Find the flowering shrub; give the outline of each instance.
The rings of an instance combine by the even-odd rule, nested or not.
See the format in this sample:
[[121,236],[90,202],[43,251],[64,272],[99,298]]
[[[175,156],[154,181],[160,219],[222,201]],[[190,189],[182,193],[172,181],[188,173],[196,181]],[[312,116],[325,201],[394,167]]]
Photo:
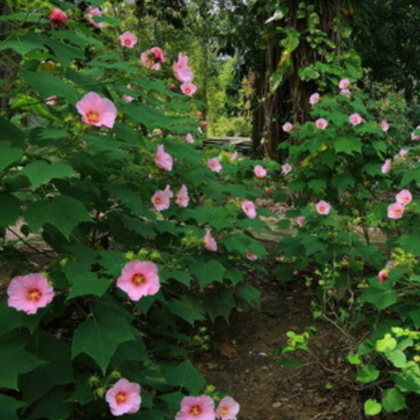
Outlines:
[[[291,225],[297,229],[296,235],[284,237],[278,249],[283,254],[284,266],[278,270],[280,280],[290,280],[294,274],[309,273],[306,277],[309,285],[315,280],[321,290],[322,302],[314,315],[327,317],[331,315],[346,327],[351,319],[354,327],[371,329],[371,338],[363,341],[348,359],[359,369],[356,380],[377,389],[379,398],[367,400],[364,407],[366,415],[375,415],[382,411],[395,412],[406,407],[404,393],[418,393],[418,362],[416,358],[418,318],[418,289],[417,285],[419,248],[416,243],[418,210],[417,187],[419,169],[417,140],[418,130],[413,131],[399,109],[388,105],[386,100],[380,102],[372,100],[346,79],[342,79],[336,94],[314,94],[308,99],[312,106],[311,116],[313,120],[289,129],[290,142],[280,146],[288,151],[288,163],[293,169],[283,178],[293,200],[294,208],[286,213],[287,220],[281,222],[281,226]],[[386,382],[392,383],[382,393],[379,385]]]
[[[56,2],[67,10],[33,8],[23,15],[19,12],[1,18],[15,23],[15,30],[1,48],[14,50],[20,57],[19,73],[11,96],[11,112],[0,116],[1,174],[0,227],[10,229],[18,221],[24,223],[17,234],[27,243],[28,234],[43,235],[31,246],[40,252],[44,264],[35,272],[31,258],[18,264],[6,259],[11,274],[0,299],[0,417],[41,419],[92,418],[129,413],[133,418],[163,419],[168,412],[176,413],[185,394],[199,395],[204,389],[205,379],[192,365],[185,350],[190,344],[189,328],[208,317],[213,320],[220,316],[227,318],[237,302],[258,305],[259,291],[244,281],[243,269],[266,255],[265,247],[246,231],[250,229],[258,231],[263,226],[253,202],[263,191],[251,180],[254,164],[214,150],[201,150],[199,121],[195,115],[197,102],[190,98],[196,91],[187,57],[153,47],[141,53],[134,30],[118,33],[118,17],[102,11],[97,0],[90,0],[91,8],[85,13],[69,3]],[[234,419],[239,408],[229,400],[224,400],[216,415],[225,420]],[[174,93],[167,85],[181,81],[181,93]],[[241,203],[251,203],[244,215]],[[186,418],[202,418],[190,412]]]

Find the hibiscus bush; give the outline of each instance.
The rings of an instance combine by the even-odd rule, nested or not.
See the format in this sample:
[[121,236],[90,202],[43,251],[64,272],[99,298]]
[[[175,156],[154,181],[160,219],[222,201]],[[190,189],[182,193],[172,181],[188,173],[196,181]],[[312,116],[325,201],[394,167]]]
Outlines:
[[290,141],[281,145],[288,153],[287,171],[284,171],[284,184],[294,208],[286,212],[286,220],[280,222],[280,226],[292,226],[297,230],[296,235],[283,237],[279,247],[284,263],[278,271],[279,280],[288,281],[298,274],[305,275],[308,285],[315,284],[319,286],[321,300],[314,314],[338,321],[345,328],[351,326],[354,332],[369,329],[371,335],[359,345],[349,357],[350,362],[359,368],[355,381],[361,389],[377,387],[379,398],[366,400],[365,413],[374,416],[382,411],[395,412],[406,407],[404,393],[410,392],[419,393],[418,386],[417,334],[418,322],[418,259],[420,251],[416,241],[418,225],[418,192],[419,150],[416,142],[420,139],[418,129],[414,129],[406,118],[407,110],[402,106],[396,106],[395,97],[389,96],[375,101],[348,80],[342,78],[336,92],[323,94],[315,93],[308,99],[312,106],[311,120],[301,125],[284,124],[283,129],[290,134]]
[[141,52],[134,29],[123,33],[119,29],[118,8],[101,11],[99,0],[89,0],[86,11],[63,2],[28,4],[28,13],[17,10],[1,18],[11,23],[13,31],[0,48],[20,56],[19,69],[10,96],[10,108],[0,116],[1,178],[0,225],[35,255],[19,251],[7,234],[0,249],[3,267],[8,273],[0,291],[0,417],[6,419],[39,419],[94,418],[129,414],[133,418],[161,420],[178,411],[176,419],[235,419],[240,406],[231,397],[224,397],[214,409],[222,394],[203,395],[206,381],[189,360],[188,352],[192,347],[191,335],[198,322],[228,316],[237,304],[258,305],[259,291],[245,281],[244,268],[255,266],[267,255],[264,246],[251,235],[265,227],[258,215],[272,215],[269,211],[256,208],[254,201],[261,195],[263,186],[254,182],[253,162],[237,158],[237,154],[201,145],[205,123],[196,112],[201,103],[193,98],[197,89],[185,54],[165,51],[155,45]]

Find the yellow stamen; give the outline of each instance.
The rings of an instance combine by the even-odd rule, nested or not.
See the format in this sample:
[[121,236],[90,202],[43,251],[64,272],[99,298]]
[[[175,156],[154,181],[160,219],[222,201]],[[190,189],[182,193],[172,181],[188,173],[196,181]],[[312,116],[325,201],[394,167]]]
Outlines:
[[97,123],[99,120],[99,116],[96,112],[92,111],[89,111],[86,116],[87,116],[87,120],[91,123]]
[[29,300],[37,301],[41,298],[42,294],[38,289],[32,289],[28,291],[26,297]]
[[136,273],[138,274],[133,275],[132,279],[132,283],[136,285],[141,285],[145,283],[146,281],[146,279],[144,275],[140,273]]

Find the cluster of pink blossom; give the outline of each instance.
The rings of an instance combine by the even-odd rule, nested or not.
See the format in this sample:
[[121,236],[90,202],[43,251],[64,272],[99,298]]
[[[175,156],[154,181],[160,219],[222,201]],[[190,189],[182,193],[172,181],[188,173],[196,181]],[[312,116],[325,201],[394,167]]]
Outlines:
[[180,409],[176,415],[174,420],[215,420],[216,418],[222,420],[236,420],[238,414],[241,406],[231,397],[224,397],[219,403],[217,408],[215,408],[215,404],[212,398],[205,395],[196,397],[184,397],[181,402]]
[[55,8],[53,9],[52,9],[48,16],[50,20],[52,28],[55,29],[66,24],[68,18],[66,13],[60,9],[56,8]]
[[181,91],[186,95],[193,96],[197,89],[196,85],[192,84],[193,77],[193,73],[191,69],[188,65],[188,57],[183,55],[182,53],[179,53],[177,61],[173,63],[173,72],[174,76],[178,81],[182,83],[180,86]]
[[112,414],[115,416],[120,416],[126,414],[133,414],[139,411],[142,399],[140,394],[141,390],[141,386],[137,383],[133,383],[124,378],[121,378],[106,392],[105,399],[109,406]]
[[399,219],[403,217],[405,209],[405,205],[406,206],[411,203],[412,199],[412,195],[409,190],[401,190],[396,196],[396,202],[388,206],[387,212],[388,218],[395,219]]
[[165,62],[165,58],[164,53],[162,49],[158,47],[154,47],[140,54],[141,61],[141,64],[145,67],[152,70],[160,70],[161,68],[161,63]]

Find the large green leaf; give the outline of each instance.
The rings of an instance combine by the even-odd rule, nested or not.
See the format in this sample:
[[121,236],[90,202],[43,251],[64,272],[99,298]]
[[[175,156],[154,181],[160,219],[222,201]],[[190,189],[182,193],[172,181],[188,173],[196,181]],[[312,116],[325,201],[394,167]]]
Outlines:
[[164,369],[164,375],[168,384],[169,385],[184,388],[192,394],[199,394],[202,390],[205,385],[205,380],[203,376],[200,371],[193,366],[190,361],[187,360],[177,366],[169,366]]
[[98,277],[97,273],[93,272],[90,265],[78,262],[68,262],[63,270],[71,285],[70,292],[66,299],[69,300],[79,296],[92,295],[101,297],[107,290],[111,284],[109,280],[104,278]]
[[13,226],[20,212],[20,202],[14,195],[7,193],[0,193],[0,227]]
[[3,420],[19,420],[19,419],[16,413],[17,410],[25,406],[26,404],[13,398],[5,395],[0,395],[0,418]]
[[386,390],[385,394],[382,400],[382,405],[386,411],[391,413],[396,412],[402,410],[406,408],[406,404],[404,395],[396,388],[391,388]]
[[226,270],[224,266],[218,261],[212,258],[211,260],[203,262],[204,261],[194,263],[190,267],[190,273],[194,275],[197,279],[202,290],[207,286],[213,282],[222,282],[224,274]]
[[378,378],[380,373],[377,368],[373,365],[369,364],[364,366],[359,370],[356,380],[363,383],[373,382],[374,381]]
[[46,362],[45,364],[22,376],[18,386],[23,395],[23,400],[29,404],[31,404],[46,394],[56,386],[69,384],[73,382],[73,370],[71,364],[71,354],[70,345],[57,339],[43,330],[39,330],[28,347],[32,353]]
[[233,292],[229,290],[225,290],[219,292],[207,294],[204,299],[204,307],[207,311],[213,323],[220,315],[226,320],[228,320],[231,312],[236,306],[236,303],[233,297]]
[[92,220],[91,219],[88,212],[81,202],[72,198],[64,196],[56,196],[49,200],[39,201],[32,203],[29,205],[25,214],[25,218],[32,230],[37,231],[47,223],[55,227],[67,238],[68,238],[75,227],[80,223]]
[[57,76],[50,74],[46,72],[27,72],[23,74],[23,79],[44,99],[54,95],[60,98],[64,98],[72,104],[74,104],[78,101],[79,97],[78,93],[75,88],[72,87],[65,83],[62,79]]
[[0,172],[4,170],[9,166],[14,163],[19,161],[23,155],[23,151],[19,148],[10,146],[9,142],[1,141],[0,144]]
[[18,390],[18,377],[22,374],[33,371],[36,368],[45,363],[24,349],[27,343],[17,334],[11,333],[0,338],[0,383],[3,388],[8,388]]
[[377,309],[382,310],[394,304],[397,300],[397,295],[395,291],[383,288],[375,287],[370,287],[360,296],[359,300],[362,302],[367,302],[376,305]]
[[33,188],[36,189],[43,184],[55,178],[65,178],[70,177],[73,171],[72,167],[66,164],[61,162],[57,163],[51,163],[40,160],[32,163],[24,167],[20,172],[20,174],[26,176],[30,181]]
[[204,320],[204,316],[202,314],[202,308],[199,301],[196,297],[187,294],[183,294],[180,299],[174,299],[167,302],[167,308],[175,315],[179,317],[187,322],[194,327],[196,321]]
[[120,344],[130,341],[136,340],[129,321],[110,307],[96,305],[95,318],[84,322],[78,326],[74,334],[72,348],[72,357],[74,358],[79,354],[83,353],[91,357],[101,369],[104,374],[113,355]]

